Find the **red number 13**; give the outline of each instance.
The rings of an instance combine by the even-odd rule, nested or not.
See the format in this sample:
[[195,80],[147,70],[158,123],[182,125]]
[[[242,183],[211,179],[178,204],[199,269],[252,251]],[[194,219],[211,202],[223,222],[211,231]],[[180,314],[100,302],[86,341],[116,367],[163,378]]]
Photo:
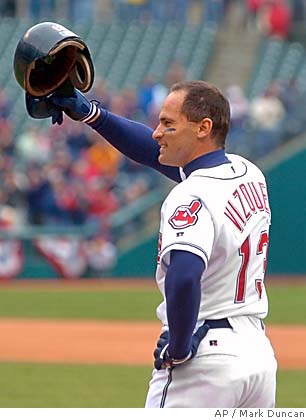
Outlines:
[[[247,275],[247,271],[249,263],[251,246],[250,242],[250,236],[248,236],[243,243],[239,249],[239,254],[242,258],[242,261],[237,280],[236,288],[235,303],[240,303],[244,302],[245,296]],[[255,286],[260,299],[261,298],[263,277],[266,269],[267,263],[267,253],[269,240],[268,231],[263,231],[260,235],[256,250],[256,255],[263,255],[263,269],[260,278],[255,280]]]

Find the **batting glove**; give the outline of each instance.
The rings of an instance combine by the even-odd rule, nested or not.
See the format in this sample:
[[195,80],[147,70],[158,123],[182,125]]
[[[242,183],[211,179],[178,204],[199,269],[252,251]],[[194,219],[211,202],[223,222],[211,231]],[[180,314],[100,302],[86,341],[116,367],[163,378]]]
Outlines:
[[32,118],[39,119],[43,119],[47,118],[52,117],[52,122],[53,124],[57,123],[61,125],[63,121],[63,114],[62,110],[52,103],[50,101],[47,97],[43,97],[39,98],[26,93],[25,98],[26,108],[28,113]]
[[191,342],[191,348],[188,354],[185,358],[180,359],[176,359],[170,356],[168,352],[169,340],[169,333],[170,332],[166,331],[161,334],[157,343],[157,347],[154,352],[154,366],[156,370],[164,369],[168,367],[173,367],[181,365],[194,358],[197,353],[199,345],[203,339],[206,335],[209,329],[209,325],[204,323],[203,325],[199,327],[192,337]]
[[[100,110],[97,105],[100,104],[96,101],[90,101],[78,90],[74,89],[72,96],[63,96],[60,92],[56,92],[47,99],[55,106],[60,109],[72,119],[78,121],[87,122],[85,123],[93,122],[100,114]],[[56,123],[61,124],[60,120],[55,120],[56,121],[52,123]]]
[[165,330],[160,336],[157,342],[157,347],[154,352],[154,367],[158,370],[159,370],[164,367],[164,356],[169,344],[169,332]]

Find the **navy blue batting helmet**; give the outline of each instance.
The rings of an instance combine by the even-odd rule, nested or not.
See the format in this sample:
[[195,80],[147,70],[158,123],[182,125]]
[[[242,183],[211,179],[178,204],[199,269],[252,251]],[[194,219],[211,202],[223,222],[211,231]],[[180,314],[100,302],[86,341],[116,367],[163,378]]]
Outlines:
[[35,25],[27,30],[17,45],[14,57],[14,73],[17,81],[22,88],[32,96],[39,97],[47,96],[57,90],[64,85],[70,84],[82,92],[87,92],[92,86],[94,79],[94,69],[89,50],[85,42],[76,34],[59,24],[51,22],[44,22]]

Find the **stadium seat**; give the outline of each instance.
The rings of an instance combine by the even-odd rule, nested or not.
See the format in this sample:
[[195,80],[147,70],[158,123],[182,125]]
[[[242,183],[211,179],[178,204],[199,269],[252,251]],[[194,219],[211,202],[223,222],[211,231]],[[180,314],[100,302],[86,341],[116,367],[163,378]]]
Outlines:
[[271,81],[274,77],[281,62],[282,57],[285,47],[285,42],[278,39],[274,39],[266,38],[262,40],[262,44],[259,49],[258,54],[257,64],[254,69],[253,75],[249,83],[248,91],[248,95],[251,99],[262,93],[269,85]]
[[213,25],[208,26],[203,26],[197,38],[192,50],[192,55],[187,66],[187,79],[202,79],[205,73],[210,55],[213,49],[215,38],[217,31],[217,26]]

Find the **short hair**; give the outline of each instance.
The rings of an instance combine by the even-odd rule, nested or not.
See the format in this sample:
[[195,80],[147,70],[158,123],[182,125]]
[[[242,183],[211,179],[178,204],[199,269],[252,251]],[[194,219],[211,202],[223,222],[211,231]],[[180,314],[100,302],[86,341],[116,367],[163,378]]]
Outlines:
[[199,80],[197,81],[185,81],[176,83],[171,87],[170,92],[182,90],[187,92],[180,112],[186,115],[188,121],[199,122],[206,117],[211,119],[213,123],[212,132],[212,136],[216,141],[219,146],[225,147],[225,142],[230,124],[230,106],[228,101],[214,85],[204,81]]

